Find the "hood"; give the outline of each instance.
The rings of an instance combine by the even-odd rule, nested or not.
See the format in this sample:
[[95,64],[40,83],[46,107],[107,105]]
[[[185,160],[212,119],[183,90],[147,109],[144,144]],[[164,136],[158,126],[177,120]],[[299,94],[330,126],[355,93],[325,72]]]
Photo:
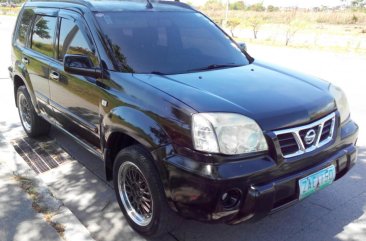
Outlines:
[[252,64],[240,67],[185,74],[169,75],[165,76],[136,74],[134,76],[140,80],[155,87],[190,106],[198,112],[229,112],[242,114],[253,119],[260,125],[263,130],[274,130],[299,125],[310,122],[327,114],[335,110],[336,108],[333,97],[329,94],[328,89],[329,83],[318,79],[297,73],[293,71],[256,61]]

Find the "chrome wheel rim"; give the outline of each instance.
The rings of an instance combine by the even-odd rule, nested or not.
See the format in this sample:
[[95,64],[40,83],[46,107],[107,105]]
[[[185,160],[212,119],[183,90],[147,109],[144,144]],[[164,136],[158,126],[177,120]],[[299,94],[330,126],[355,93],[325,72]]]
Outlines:
[[153,214],[153,205],[151,193],[146,179],[139,168],[133,163],[127,161],[122,164],[119,169],[118,176],[118,184],[119,194],[124,207],[129,217],[138,225],[143,227],[148,226],[151,222]]
[[32,122],[31,115],[31,103],[29,103],[27,99],[23,93],[20,93],[18,99],[18,105],[21,121],[25,129],[29,132],[31,131],[31,126]]

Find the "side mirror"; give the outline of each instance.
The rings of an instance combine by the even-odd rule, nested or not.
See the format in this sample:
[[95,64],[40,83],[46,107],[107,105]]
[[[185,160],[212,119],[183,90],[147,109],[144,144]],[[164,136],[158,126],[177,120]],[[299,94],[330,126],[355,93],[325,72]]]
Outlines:
[[242,42],[239,42],[238,45],[241,50],[242,51],[248,52],[247,51],[247,47],[246,43]]
[[72,55],[68,54],[64,56],[64,68],[65,72],[72,74],[81,75],[90,77],[99,78],[103,75],[102,74],[101,70],[93,67],[93,64],[91,60],[88,56],[78,55]]

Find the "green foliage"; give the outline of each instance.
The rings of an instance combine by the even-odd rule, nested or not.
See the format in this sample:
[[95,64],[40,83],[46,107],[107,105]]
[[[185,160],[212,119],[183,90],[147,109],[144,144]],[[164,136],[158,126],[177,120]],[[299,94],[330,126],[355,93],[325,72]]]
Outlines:
[[44,39],[48,39],[50,38],[48,24],[47,26],[47,21],[43,19],[39,19],[39,20],[36,24],[34,28],[34,33],[38,35],[40,38]]
[[266,10],[266,9],[263,4],[264,3],[257,3],[252,5],[251,5],[246,9],[253,11],[262,12]]
[[229,19],[226,24],[229,29],[230,29],[232,37],[235,37],[234,32],[235,28],[239,26],[241,23],[241,19],[237,18],[231,18],[233,19]]
[[358,21],[358,17],[355,15],[352,16],[352,21],[353,23],[357,23]]
[[366,0],[352,0],[351,3],[352,7],[357,8],[365,8],[366,4]]
[[204,9],[211,10],[221,10],[226,7],[220,2],[222,1],[216,0],[209,0],[205,3],[204,8]]
[[239,1],[232,3],[229,5],[229,9],[232,10],[245,10],[246,8],[245,3],[244,5],[244,1]]
[[292,19],[294,20],[289,21],[289,24],[288,22],[285,38],[285,45],[288,46],[290,42],[296,34],[298,31],[306,29],[308,27],[308,23],[302,20],[296,19]]
[[24,44],[25,44],[26,40],[26,34],[30,23],[32,18],[33,18],[34,14],[34,13],[33,9],[26,9],[23,14],[22,21],[20,22],[19,29],[19,33],[18,37],[20,42]]
[[280,10],[279,7],[276,7],[272,5],[268,5],[267,10],[269,12],[276,12]]
[[263,25],[265,22],[265,18],[264,18],[261,16],[252,16],[245,18],[244,24],[252,30],[254,39],[257,39],[259,30],[262,24]]

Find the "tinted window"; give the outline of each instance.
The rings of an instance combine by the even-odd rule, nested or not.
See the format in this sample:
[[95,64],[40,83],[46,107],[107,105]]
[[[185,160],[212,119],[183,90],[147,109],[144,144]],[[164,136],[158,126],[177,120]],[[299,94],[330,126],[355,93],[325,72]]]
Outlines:
[[21,46],[25,46],[27,33],[31,22],[34,16],[34,12],[33,9],[25,9],[23,12],[20,23],[19,24],[16,42],[17,42],[17,44]]
[[201,14],[189,12],[109,12],[107,13],[95,13],[97,19],[108,39],[114,52],[115,58],[123,71],[143,73],[159,72],[169,74],[191,72],[212,65],[247,65],[249,61],[246,56],[225,34],[206,18]]
[[59,40],[58,59],[63,62],[64,55],[67,54],[82,55],[90,57],[90,58],[95,66],[97,63],[97,59],[94,50],[89,46],[91,45],[87,39],[88,39],[79,28],[74,21],[68,19],[62,18],[61,23]]
[[53,57],[53,43],[56,24],[57,18],[55,17],[41,16],[37,16],[34,25],[32,33],[32,43],[31,48],[35,50],[48,56]]

